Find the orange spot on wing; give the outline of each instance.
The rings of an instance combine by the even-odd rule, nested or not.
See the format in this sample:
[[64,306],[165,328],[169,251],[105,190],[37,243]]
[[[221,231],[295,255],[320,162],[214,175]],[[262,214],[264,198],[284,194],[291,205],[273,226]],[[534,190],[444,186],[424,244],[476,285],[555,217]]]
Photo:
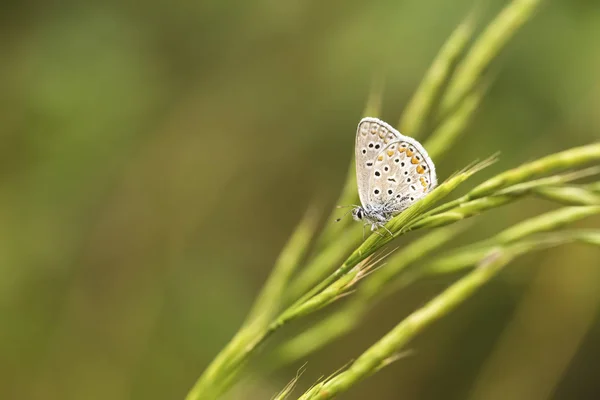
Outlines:
[[420,161],[416,159],[418,158],[413,157],[411,160],[411,163],[414,164],[418,164],[419,162]]
[[424,171],[423,167],[419,165],[416,169],[418,174],[423,174],[424,172]]
[[402,147],[399,147],[398,150],[398,152],[402,153],[406,151],[406,148]]
[[383,156],[381,155],[377,157],[378,162],[379,161],[382,161],[383,160]]
[[411,157],[413,154],[413,152],[407,149],[406,151],[406,155],[409,157]]
[[391,156],[395,153],[393,151],[389,150],[387,152],[388,156],[392,157]]

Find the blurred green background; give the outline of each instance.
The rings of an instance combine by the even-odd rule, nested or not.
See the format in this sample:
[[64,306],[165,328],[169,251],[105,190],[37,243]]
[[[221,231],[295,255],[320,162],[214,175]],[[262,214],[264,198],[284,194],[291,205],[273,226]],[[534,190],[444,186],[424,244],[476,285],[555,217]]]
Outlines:
[[[0,399],[182,399],[202,370],[237,329],[288,236],[314,196],[332,205],[343,183],[352,152],[355,132],[375,70],[387,74],[382,117],[394,125],[440,46],[470,8],[471,1],[222,1],[6,1],[1,4],[0,121]],[[484,290],[412,343],[413,353],[342,396],[346,399],[600,399],[600,256],[597,249],[572,245],[521,258]],[[437,166],[441,180],[472,161],[501,151],[500,161],[473,179],[478,180],[537,157],[600,139],[600,3],[591,0],[547,1],[493,64],[494,83],[463,140]],[[309,358],[301,389],[345,364],[453,279],[448,277],[420,283],[380,305],[358,331]],[[541,200],[525,200],[480,216],[453,246],[484,237],[554,206]],[[231,395],[236,399],[269,399],[293,377],[303,361],[263,377],[258,374]],[[485,16],[489,20],[505,2],[494,0]],[[579,226],[599,226],[597,217]]]

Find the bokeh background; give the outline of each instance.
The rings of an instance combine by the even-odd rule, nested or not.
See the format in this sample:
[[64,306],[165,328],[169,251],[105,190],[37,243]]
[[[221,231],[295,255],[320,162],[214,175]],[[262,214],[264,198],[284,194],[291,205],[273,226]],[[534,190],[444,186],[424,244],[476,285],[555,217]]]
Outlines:
[[[361,116],[374,70],[387,75],[382,117],[394,125],[438,49],[472,5],[467,0],[289,1],[72,1],[8,0],[0,6],[0,347],[0,399],[66,399],[182,399],[200,373],[238,328],[283,244],[315,195],[331,206],[340,191],[351,156],[356,124]],[[392,365],[344,395],[343,399],[600,399],[600,256],[597,249],[571,245],[520,258],[484,290],[411,343],[415,354]],[[441,179],[474,160],[501,151],[500,161],[474,178],[467,186],[508,168],[549,153],[600,139],[600,3],[592,0],[564,1],[547,1],[493,63],[494,83],[463,139],[437,163]],[[420,283],[378,306],[359,330],[309,358],[301,389],[342,366],[452,280],[453,276]],[[554,206],[540,200],[527,200],[482,215],[452,245],[474,241]],[[269,399],[293,377],[303,361],[246,382],[232,399]],[[488,20],[504,5],[504,1],[488,1]],[[578,226],[599,226],[600,220],[591,219]]]

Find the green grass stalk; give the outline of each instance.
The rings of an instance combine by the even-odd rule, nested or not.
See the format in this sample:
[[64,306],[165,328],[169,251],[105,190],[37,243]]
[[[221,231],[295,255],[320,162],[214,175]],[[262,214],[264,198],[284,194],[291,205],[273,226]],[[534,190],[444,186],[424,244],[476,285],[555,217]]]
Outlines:
[[474,199],[486,196],[514,184],[521,183],[531,178],[569,169],[573,169],[594,162],[600,162],[600,142],[574,148],[552,154],[529,163],[524,164],[516,168],[507,171],[496,176],[481,184],[468,193],[468,199]]
[[399,131],[404,133],[414,138],[418,138],[422,132],[424,123],[432,112],[435,101],[441,94],[445,83],[448,79],[454,66],[462,54],[472,38],[477,23],[477,19],[479,12],[479,8],[476,8],[463,20],[450,36],[440,50],[403,113],[398,126]]
[[368,349],[350,365],[348,369],[312,388],[298,399],[303,400],[316,399],[323,400],[330,399],[346,391],[357,383],[376,372],[400,351],[409,341],[426,327],[451,311],[468,298],[476,290],[485,284],[516,256],[510,252],[499,250],[487,258],[481,265],[447,289],[420,309],[414,312],[400,323],[386,335]]
[[445,94],[440,106],[440,114],[445,115],[460,104],[463,100],[477,85],[483,73],[506,44],[516,33],[520,27],[532,17],[541,0],[512,0],[487,27],[475,42],[469,52],[458,66]]

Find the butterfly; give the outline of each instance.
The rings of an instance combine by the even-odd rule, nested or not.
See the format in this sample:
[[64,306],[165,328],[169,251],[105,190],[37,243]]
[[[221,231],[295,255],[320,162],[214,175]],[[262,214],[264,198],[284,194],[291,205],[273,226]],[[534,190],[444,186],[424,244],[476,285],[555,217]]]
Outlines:
[[358,190],[361,206],[355,206],[352,211],[353,219],[371,226],[372,231],[384,226],[390,219],[433,190],[437,184],[436,172],[433,162],[421,144],[413,138],[405,136],[385,122],[373,117],[366,117],[359,122],[356,135],[355,150],[357,181]]

